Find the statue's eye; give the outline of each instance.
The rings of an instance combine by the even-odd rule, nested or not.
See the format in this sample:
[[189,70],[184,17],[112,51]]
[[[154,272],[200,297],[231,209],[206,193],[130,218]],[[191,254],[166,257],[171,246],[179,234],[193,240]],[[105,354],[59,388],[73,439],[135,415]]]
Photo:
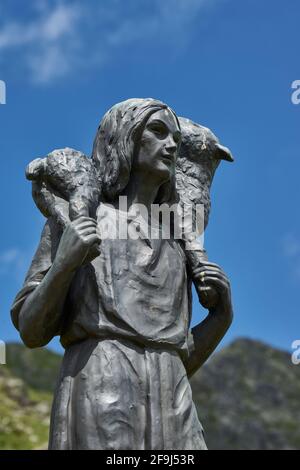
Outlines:
[[162,139],[166,138],[168,133],[168,129],[163,124],[157,123],[151,123],[148,127],[158,138]]

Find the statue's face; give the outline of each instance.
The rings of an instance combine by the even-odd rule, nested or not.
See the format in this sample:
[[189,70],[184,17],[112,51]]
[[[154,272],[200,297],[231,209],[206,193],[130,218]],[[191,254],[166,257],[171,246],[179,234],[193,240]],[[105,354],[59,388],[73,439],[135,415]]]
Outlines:
[[181,139],[181,131],[172,112],[166,109],[158,111],[151,115],[146,125],[141,138],[141,142],[139,154],[134,162],[132,170],[137,171],[148,172],[149,178],[154,177],[162,181],[167,181],[172,173],[174,173],[178,147]]

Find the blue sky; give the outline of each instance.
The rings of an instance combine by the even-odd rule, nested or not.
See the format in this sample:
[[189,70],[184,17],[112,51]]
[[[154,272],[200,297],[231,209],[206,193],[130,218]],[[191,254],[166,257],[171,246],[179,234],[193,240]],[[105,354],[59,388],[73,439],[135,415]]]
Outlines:
[[[216,174],[212,194],[212,213],[206,236],[206,245],[210,259],[220,264],[231,278],[235,315],[235,321],[223,344],[239,336],[257,338],[284,349],[290,349],[292,341],[300,338],[299,299],[300,282],[299,161],[300,135],[300,107],[291,103],[291,83],[300,78],[299,49],[299,27],[300,5],[298,0],[279,1],[275,0],[149,0],[30,1],[2,0],[0,8],[0,79],[7,83],[7,104],[0,106],[0,153],[2,162],[0,260],[0,339],[17,341],[18,335],[10,323],[9,307],[22,282],[39,237],[43,221],[31,198],[30,187],[24,176],[24,168],[29,161],[56,148],[70,146],[90,154],[95,131],[104,112],[114,103],[130,97],[156,97],[169,104],[177,113],[211,128],[235,156],[235,164],[222,164]],[[194,302],[194,323],[205,314]],[[59,342],[55,340],[51,346],[57,348]]]

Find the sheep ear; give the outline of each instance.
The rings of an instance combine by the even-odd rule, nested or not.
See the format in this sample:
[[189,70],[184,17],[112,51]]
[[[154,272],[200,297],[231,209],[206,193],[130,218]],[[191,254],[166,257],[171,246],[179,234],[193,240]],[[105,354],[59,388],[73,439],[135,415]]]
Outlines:
[[225,160],[231,162],[235,161],[230,151],[227,147],[220,145],[222,144],[217,144],[217,155],[220,160]]

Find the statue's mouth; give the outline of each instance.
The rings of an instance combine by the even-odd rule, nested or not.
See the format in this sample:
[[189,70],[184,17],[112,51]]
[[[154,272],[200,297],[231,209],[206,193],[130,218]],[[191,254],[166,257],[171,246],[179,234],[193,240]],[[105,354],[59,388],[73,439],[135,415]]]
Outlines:
[[174,155],[172,154],[166,153],[162,155],[163,158],[173,163],[174,163]]

